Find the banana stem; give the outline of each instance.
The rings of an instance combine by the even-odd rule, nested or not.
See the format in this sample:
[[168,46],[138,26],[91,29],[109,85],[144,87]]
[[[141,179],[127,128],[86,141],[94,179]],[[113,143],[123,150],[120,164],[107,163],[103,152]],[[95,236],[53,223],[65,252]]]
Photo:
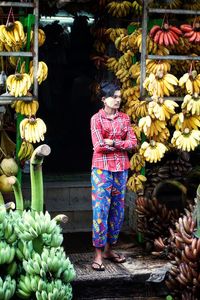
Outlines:
[[22,192],[21,185],[18,179],[14,176],[10,176],[9,178],[8,176],[8,181],[12,186],[14,193],[16,204],[16,210],[18,210],[22,212],[24,209],[24,204]]
[[56,216],[52,219],[54,220],[58,223],[67,223],[68,221],[68,217],[67,216],[63,214],[60,214]]
[[35,149],[31,157],[30,162],[30,169],[31,189],[31,210],[39,212],[43,211],[44,199],[43,178],[42,169],[42,165],[44,157],[49,155],[51,150],[49,146],[45,144],[41,145]]

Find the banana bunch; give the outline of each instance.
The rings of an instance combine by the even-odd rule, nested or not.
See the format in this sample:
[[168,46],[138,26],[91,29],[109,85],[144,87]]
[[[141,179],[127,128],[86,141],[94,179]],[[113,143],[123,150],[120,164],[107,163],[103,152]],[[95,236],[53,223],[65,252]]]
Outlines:
[[171,63],[170,65],[169,61],[163,61],[151,60],[147,59],[146,62],[146,67],[147,73],[151,73],[156,74],[160,71],[161,71],[165,74],[169,72],[171,68]]
[[195,93],[196,94],[192,95],[187,94],[184,98],[182,103],[181,108],[185,110],[193,115],[200,115],[200,97],[199,95]]
[[109,57],[107,60],[106,65],[108,69],[109,70],[115,73],[119,70],[119,64],[118,60],[114,57]]
[[36,118],[30,117],[32,118],[24,118],[20,123],[20,132],[21,138],[30,143],[38,143],[42,141],[44,141],[44,135],[46,132],[46,125],[42,119],[40,118]]
[[140,64],[141,63],[137,62],[133,64],[132,64],[129,69],[129,73],[132,79],[137,79],[140,75],[141,70],[140,68]]
[[181,216],[175,224],[176,227],[175,230],[170,230],[170,240],[169,248],[171,249],[169,253],[170,258],[173,262],[167,274],[167,277],[165,282],[170,291],[175,291],[174,295],[178,299],[180,298],[184,300],[191,299],[198,299],[199,291],[199,284],[200,280],[199,273],[199,264],[198,264],[200,256],[200,239],[194,236],[194,233],[196,225],[196,221],[194,219],[193,213],[187,210],[182,218]]
[[[45,43],[46,37],[45,33],[40,27],[38,30],[38,46],[40,47]],[[31,43],[33,46],[34,40],[34,36],[33,36],[34,34],[32,30],[31,31],[31,37],[30,41],[31,39]]]
[[14,21],[16,22],[11,23],[13,22],[8,23],[8,25],[0,25],[0,40],[4,45],[8,51],[12,50],[13,51],[18,51],[24,46],[25,42],[25,35],[22,23],[19,21]]
[[164,72],[162,71],[158,71],[156,74],[150,73],[150,75],[145,79],[143,84],[144,88],[148,91],[150,95],[155,95],[159,97],[168,96],[170,96],[170,94],[175,92],[174,86],[177,86],[178,84],[178,79],[173,75],[169,73],[164,74]]
[[198,129],[200,126],[200,116],[198,115],[191,115],[191,113],[186,112],[180,112],[180,113],[173,115],[170,122],[171,122],[172,126],[175,126],[176,130],[183,130],[186,128],[198,130]]
[[38,213],[33,216],[32,215],[30,211],[28,212],[24,212],[21,219],[18,222],[16,226],[16,231],[21,240],[26,242],[31,241],[35,239],[39,236],[42,238],[43,244],[49,247],[58,247],[62,244],[63,240],[63,236],[61,233],[61,227],[57,225],[57,222],[55,218],[53,219],[52,220],[48,212],[42,213]]
[[4,300],[8,299],[7,300],[11,299],[14,295],[16,287],[16,283],[15,279],[12,279],[10,275],[7,275],[3,280],[1,276],[0,279],[0,299],[6,299]]
[[129,50],[129,46],[128,41],[129,37],[128,35],[124,36],[123,34],[119,36],[115,39],[114,44],[117,50],[121,51],[122,52],[127,52]]
[[25,73],[22,74],[18,73],[17,74],[13,74],[7,77],[6,83],[8,90],[12,96],[19,97],[26,96],[32,84],[29,74]]
[[39,107],[39,102],[37,100],[33,100],[29,102],[28,102],[21,100],[15,100],[17,101],[13,101],[11,105],[12,108],[15,109],[16,113],[20,113],[21,114],[29,117],[34,116],[35,116],[37,111]]
[[184,87],[186,89],[187,93],[193,95],[195,93],[199,94],[200,92],[200,74],[198,74],[196,70],[192,70],[191,72],[187,73],[184,74],[179,80],[179,86]]
[[126,89],[132,87],[132,80],[129,78],[123,82],[122,83],[121,87],[122,89]]
[[[37,74],[36,76],[39,84],[40,84],[44,81],[45,81],[48,75],[48,68],[45,62],[41,61],[39,62],[38,63],[38,67]],[[31,60],[30,65],[29,74],[31,79],[31,83],[33,83],[34,73],[33,63]]]
[[160,132],[161,133],[166,126],[166,123],[167,122],[156,119],[151,118],[148,114],[146,117],[144,117],[140,118],[138,125],[141,130],[142,131],[143,131],[146,136],[150,138],[157,136]]
[[138,142],[141,141],[141,132],[139,128],[136,124],[131,124],[131,126],[136,136]]
[[106,7],[108,11],[108,13],[112,15],[114,17],[123,17],[127,16],[131,12],[132,4],[132,3],[128,1],[116,2],[118,1],[113,1],[109,3],[108,3]]
[[145,181],[147,180],[146,177],[140,174],[139,175],[135,174],[134,174],[130,177],[129,178],[127,184],[127,188],[131,191],[136,192],[134,193],[140,192],[144,190],[144,186],[143,186]]
[[138,49],[139,47],[137,43],[137,38],[139,35],[140,37],[142,33],[142,29],[140,28],[139,28],[135,30],[130,34],[128,36],[128,44],[132,52],[133,51],[134,53],[138,52]]
[[128,33],[127,34],[127,29],[125,28],[108,28],[107,30],[106,28],[105,34],[108,35],[109,39],[114,43],[117,38],[118,37],[122,36],[123,37],[127,35]]
[[139,154],[140,153],[136,153],[131,157],[130,162],[130,169],[133,171],[139,172],[145,165],[145,162],[144,157]]
[[173,136],[171,140],[172,145],[177,148],[183,151],[188,151],[188,152],[192,151],[199,145],[200,141],[200,131],[198,130],[192,130],[188,128],[186,128],[182,131],[176,130],[173,134]]
[[120,67],[124,67],[126,69],[130,69],[130,68],[132,65],[132,61],[133,53],[129,50],[123,54],[119,59],[118,62]]
[[184,0],[184,6],[182,6],[186,9],[193,10],[200,10],[200,4],[198,0],[191,0],[188,4],[188,2]]
[[18,240],[16,250],[16,255],[18,259],[22,262],[23,260],[27,260],[31,258],[33,251],[33,246],[32,241],[28,241]]
[[155,134],[154,139],[156,142],[165,143],[166,143],[166,140],[167,142],[170,136],[170,132],[168,128],[166,126],[163,130],[156,135]]
[[15,230],[15,220],[18,216],[17,217],[15,213],[11,213],[7,214],[5,218],[4,217],[2,232],[3,230],[4,235],[3,237],[6,243],[10,245],[15,243],[17,239],[17,236]]
[[136,0],[132,2],[132,5],[134,12],[135,15],[138,16],[142,14],[142,5],[141,1],[138,1]]
[[70,258],[66,258],[66,255],[63,247],[49,249],[44,247],[43,251],[42,251],[41,255],[36,252],[32,252],[32,257],[27,260],[28,261],[23,261],[23,265],[26,272],[30,275],[38,275],[42,277],[44,277],[49,274],[50,275],[56,278],[62,278],[62,279],[64,283],[68,283],[72,281],[75,277],[75,271],[69,259]]
[[180,0],[164,0],[166,1],[161,0],[155,1],[156,0],[152,1],[149,3],[155,7],[159,7],[159,8],[161,7],[173,9],[180,7],[181,7],[182,3],[182,1]]
[[152,116],[153,120],[155,118],[159,120],[164,121],[168,119],[171,119],[171,116],[175,114],[175,108],[179,106],[175,101],[171,100],[165,100],[162,98],[158,98],[154,100],[149,102],[148,105],[148,112],[151,118]]
[[123,96],[121,97],[127,101],[138,100],[140,96],[140,87],[138,86],[132,86],[126,89],[122,89],[121,91],[122,95]]
[[129,74],[129,70],[128,70],[123,67],[122,67],[115,73],[116,77],[121,81],[119,82],[124,82],[128,80],[130,75]]
[[144,117],[148,114],[147,105],[147,101],[145,100],[135,100],[137,101],[132,102],[134,101],[130,101],[128,102],[129,108],[130,108],[132,112],[132,116],[133,120],[136,120],[137,118]]
[[15,255],[15,248],[12,246],[11,246],[4,241],[0,241],[0,265],[6,264],[10,264],[14,259]]
[[98,40],[96,39],[93,44],[93,49],[94,47],[95,51],[102,54],[105,53],[106,49],[106,45],[102,40]]
[[[165,46],[157,44],[148,34],[147,37],[147,53],[151,54],[162,55],[169,55],[169,51]],[[134,47],[133,47],[135,50],[135,46],[140,53],[141,53],[142,49],[142,28],[138,29],[138,33],[135,38],[135,41],[132,41],[132,45],[134,45]]]
[[34,150],[34,148],[32,144],[28,142],[24,141],[21,144],[19,151],[17,155],[18,159],[21,161],[26,161],[30,159]]
[[32,276],[25,274],[27,275],[20,275],[19,280],[17,285],[17,289],[16,293],[19,298],[26,299],[30,299],[33,293],[37,292],[38,288],[38,284],[39,284],[40,277],[35,275],[36,276]]
[[43,281],[45,280],[40,279],[39,284],[39,291],[36,292],[36,298],[39,300],[46,300],[50,299],[57,300],[61,299],[66,300],[71,300],[72,298],[72,288],[70,283],[66,284],[63,284],[61,280],[57,279],[50,282],[50,283]]
[[166,146],[163,144],[159,142],[153,141],[155,140],[150,140],[150,142],[149,143],[145,141],[145,142],[142,143],[140,150],[140,153],[143,157],[144,155],[145,160],[151,163],[160,161],[163,157],[166,151],[168,150]]

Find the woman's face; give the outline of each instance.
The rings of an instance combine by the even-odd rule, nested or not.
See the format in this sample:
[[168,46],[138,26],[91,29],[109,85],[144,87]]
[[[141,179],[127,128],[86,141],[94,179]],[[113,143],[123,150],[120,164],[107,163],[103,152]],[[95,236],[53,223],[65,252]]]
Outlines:
[[118,90],[114,92],[114,95],[109,97],[105,98],[102,99],[106,108],[107,105],[108,108],[115,109],[119,109],[121,102],[121,94],[120,90]]

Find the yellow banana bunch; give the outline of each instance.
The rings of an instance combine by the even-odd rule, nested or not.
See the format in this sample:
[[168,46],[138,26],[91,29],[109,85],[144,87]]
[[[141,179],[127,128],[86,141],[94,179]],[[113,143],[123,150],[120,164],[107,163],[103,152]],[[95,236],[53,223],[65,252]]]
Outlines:
[[140,154],[144,156],[145,160],[151,163],[155,163],[161,160],[163,157],[166,151],[168,150],[166,146],[163,144],[159,142],[157,142],[153,140],[152,139],[149,143],[145,141],[145,142],[142,143],[140,150]]
[[122,98],[126,100],[126,101],[137,100],[139,99],[140,95],[140,87],[138,86],[132,86],[128,88],[121,91],[122,95]]
[[150,95],[154,95],[158,97],[168,96],[175,91],[174,86],[177,86],[178,84],[178,79],[173,75],[169,73],[164,74],[164,72],[162,71],[158,71],[156,74],[150,73],[150,75],[145,79],[143,84],[144,88],[148,91]]
[[165,61],[149,60],[150,59],[146,60],[146,65],[147,73],[151,74],[149,73],[157,74],[157,72],[162,71],[163,71],[164,74],[168,73],[169,70],[170,72],[171,67],[171,63],[170,65],[169,61]]
[[130,78],[126,78],[128,79],[123,82],[122,83],[122,89],[126,89],[131,87],[132,86],[132,82]]
[[[47,65],[43,61],[39,61],[38,63],[37,78],[39,84],[40,84],[44,81],[45,81],[48,75],[48,69]],[[34,72],[33,63],[31,60],[30,64],[30,68],[29,72],[31,80],[32,84],[33,83],[33,79],[34,75],[33,77]]]
[[128,15],[131,11],[132,6],[131,2],[127,1],[117,2],[118,1],[113,1],[109,3],[108,3],[106,7],[108,11],[108,13],[115,17],[124,17]]
[[[150,54],[164,55],[168,55],[169,54],[169,50],[165,47],[163,45],[159,45],[153,41],[153,40],[148,34],[147,37],[147,53]],[[130,47],[134,49],[137,48],[137,49],[141,54],[142,48],[142,30],[140,27],[137,31],[137,35],[135,37],[135,42],[132,38],[131,40]]]
[[32,85],[30,76],[26,73],[21,74],[19,73],[9,75],[6,81],[6,83],[8,90],[12,96],[19,97],[26,96],[31,86]]
[[187,93],[193,95],[195,93],[199,94],[200,92],[200,74],[198,74],[196,70],[194,70],[188,73],[185,73],[179,80],[179,86],[184,87],[186,89]]
[[119,59],[118,62],[120,66],[120,67],[124,67],[126,69],[130,69],[130,67],[131,67],[133,63],[132,61],[133,53],[129,50],[123,54]]
[[46,125],[42,119],[38,118],[34,118],[30,117],[32,118],[24,118],[20,123],[20,132],[21,138],[30,143],[38,143],[42,141],[44,141],[44,135],[46,132]]
[[19,21],[14,21],[16,22],[11,22],[7,24],[9,25],[0,25],[0,41],[6,46],[10,47],[12,50],[13,51],[19,51],[22,46],[23,48],[25,41],[25,35],[22,23]]
[[124,36],[123,34],[119,36],[115,39],[114,44],[117,50],[124,52],[128,51],[129,50],[128,37],[129,39],[128,35]]
[[25,161],[30,159],[34,150],[34,148],[32,144],[28,142],[24,141],[21,144],[19,151],[17,155],[19,160],[21,161]]
[[156,119],[153,119],[148,115],[145,117],[140,118],[138,125],[139,127],[144,133],[147,137],[151,138],[158,135],[166,126],[166,122],[165,121],[161,121]]
[[33,100],[28,102],[21,100],[15,100],[11,105],[11,107],[15,109],[16,112],[29,117],[34,116],[35,116],[37,111],[39,107],[39,102],[37,100]]
[[119,70],[119,65],[118,60],[114,57],[109,57],[107,60],[106,65],[108,69],[109,70],[115,73]]
[[131,157],[130,162],[130,169],[133,171],[139,172],[145,165],[145,161],[143,156],[138,153],[136,153]]
[[139,141],[141,140],[141,131],[139,127],[135,124],[131,124],[131,126],[136,136],[138,142]]
[[156,0],[158,1],[152,1],[151,0],[150,5],[153,5],[155,7],[159,7],[159,8],[161,7],[173,9],[180,7],[182,5],[182,1],[178,0],[170,0],[166,1],[160,0]]
[[191,130],[188,128],[186,128],[182,131],[176,130],[173,134],[173,136],[171,140],[171,142],[174,147],[179,149],[183,151],[188,151],[188,152],[192,151],[199,145],[200,141],[200,131],[198,130]]
[[109,36],[110,40],[114,43],[117,38],[117,37],[121,36],[123,37],[127,35],[127,29],[125,28],[108,28],[105,32],[105,34]]
[[138,46],[136,42],[138,36],[141,35],[142,30],[143,29],[139,28],[137,29],[130,34],[128,36],[128,44],[130,49],[131,47],[131,52],[132,50],[135,54],[138,50]]
[[140,174],[141,175],[134,174],[130,177],[129,178],[127,184],[127,188],[132,191],[136,193],[144,190],[144,185],[143,187],[144,182],[148,179],[146,177]]
[[185,110],[193,115],[200,115],[200,97],[199,95],[195,93],[196,94],[191,95],[187,94],[184,98],[182,103],[181,108]]
[[156,135],[154,136],[154,140],[157,142],[166,143],[168,140],[170,136],[170,132],[168,128],[166,126],[163,130]]
[[169,100],[165,100],[162,98],[156,98],[156,99],[148,103],[148,111],[149,115],[153,118],[160,119],[158,120],[164,121],[171,118],[171,116],[175,114],[175,108],[179,106],[175,101]]
[[197,130],[200,126],[200,115],[192,115],[191,113],[187,112],[180,112],[180,113],[173,115],[170,121],[173,126],[175,126],[176,130],[183,130],[186,128],[193,129]]
[[129,70],[126,69],[122,67],[115,73],[116,77],[121,81],[119,82],[123,82],[127,80],[128,78],[129,80]]
[[141,3],[138,3],[140,2],[136,0],[132,2],[132,6],[134,11],[134,14],[137,16],[142,14],[142,7]]
[[[40,27],[38,30],[38,46],[40,47],[45,43],[46,37],[45,33]],[[34,35],[33,37],[33,32],[31,29],[31,43],[33,46],[34,39],[33,41]]]
[[140,70],[141,72],[140,68],[140,64],[141,63],[137,62],[133,64],[132,63],[132,67],[131,65],[129,71],[131,78],[135,79],[139,78],[137,77],[140,76]]

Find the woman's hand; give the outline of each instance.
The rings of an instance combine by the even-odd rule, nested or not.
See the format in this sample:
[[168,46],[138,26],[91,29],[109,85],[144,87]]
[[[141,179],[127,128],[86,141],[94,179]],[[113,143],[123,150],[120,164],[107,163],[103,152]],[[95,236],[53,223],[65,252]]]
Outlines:
[[109,146],[113,146],[114,142],[113,140],[109,139],[104,139],[105,144]]

